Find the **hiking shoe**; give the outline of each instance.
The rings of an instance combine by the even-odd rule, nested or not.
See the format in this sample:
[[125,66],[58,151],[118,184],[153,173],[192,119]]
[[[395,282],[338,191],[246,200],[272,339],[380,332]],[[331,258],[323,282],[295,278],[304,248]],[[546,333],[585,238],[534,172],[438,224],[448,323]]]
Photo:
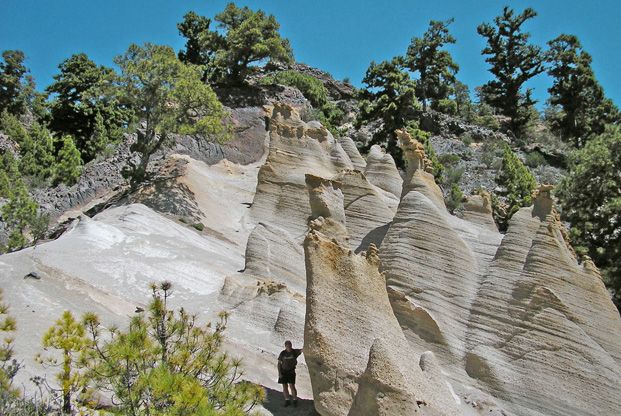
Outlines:
[[293,402],[293,406],[296,407],[298,406],[298,400],[294,400]]
[[291,406],[290,405],[290,401],[288,400],[286,400],[284,406],[285,407]]

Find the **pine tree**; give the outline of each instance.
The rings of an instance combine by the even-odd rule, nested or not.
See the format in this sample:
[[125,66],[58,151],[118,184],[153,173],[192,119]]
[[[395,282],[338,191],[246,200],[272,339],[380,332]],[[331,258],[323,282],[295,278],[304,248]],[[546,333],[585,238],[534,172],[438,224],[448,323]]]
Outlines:
[[76,183],[82,172],[82,161],[80,157],[80,153],[76,147],[71,136],[66,135],[61,138],[62,146],[57,156],[56,163],[54,167],[54,184],[56,185],[62,182],[70,186]]
[[[59,73],[54,76],[54,82],[45,89],[51,99],[49,104],[50,112],[49,128],[59,136],[68,135],[72,136],[84,162],[94,159],[105,147],[108,142],[108,137],[104,141],[96,130],[102,128],[96,123],[103,123],[108,134],[126,127],[132,119],[132,113],[121,100],[118,76],[113,69],[103,66],[99,66],[83,53],[71,55],[59,65]],[[109,141],[114,141],[121,137],[114,137]]]
[[83,361],[88,367],[88,378],[113,394],[116,402],[120,404],[119,411],[131,415],[154,414],[161,415],[216,414],[217,409],[232,415],[242,415],[248,413],[256,403],[263,399],[264,390],[238,380],[242,375],[241,362],[221,352],[227,315],[221,313],[219,322],[212,329],[210,325],[199,325],[196,316],[188,314],[184,309],[174,311],[168,307],[172,286],[169,282],[152,286],[152,299],[146,311],[133,316],[126,332],[113,327],[108,336],[104,336],[99,319],[93,314],[87,314],[83,319],[91,341]]
[[122,71],[122,83],[127,101],[140,119],[146,121],[144,131],[139,132],[137,141],[131,148],[141,156],[138,163],[130,162],[128,172],[133,188],[143,182],[147,176],[147,166],[152,155],[168,141],[173,133],[208,136],[214,137],[218,140],[225,140],[230,137],[228,127],[224,120],[226,112],[212,89],[201,80],[202,70],[200,66],[181,63],[171,47],[148,44],[143,46],[131,45],[125,54],[114,59]]
[[6,246],[0,248],[0,252],[4,252],[18,250],[24,247],[31,241],[37,241],[43,234],[47,228],[47,222],[46,217],[38,214],[38,206],[29,195],[18,168],[18,164],[10,152],[6,152],[0,159],[0,198],[7,200],[0,209],[0,218],[5,224],[8,230],[9,236],[8,241]]
[[17,391],[12,386],[12,382],[14,378],[21,366],[14,357],[13,344],[14,339],[9,336],[4,336],[16,331],[16,322],[14,318],[8,314],[8,306],[4,302],[2,289],[0,287],[0,334],[2,334],[0,346],[0,400],[4,401],[9,397],[17,395]]
[[375,121],[381,121],[383,127],[375,133],[371,141],[370,145],[374,144],[385,143],[387,152],[391,154],[399,166],[403,166],[404,163],[401,150],[398,146],[395,131],[405,127],[419,109],[420,105],[415,96],[415,83],[410,79],[409,74],[403,70],[404,61],[400,56],[389,61],[385,61],[378,64],[372,61],[362,81],[367,87],[361,91],[360,112],[356,123],[360,125]]
[[621,175],[621,126],[608,126],[604,133],[587,141],[584,147],[571,153],[569,174],[562,180],[557,192],[562,210],[562,218],[571,224],[570,236],[577,251],[592,257],[596,265],[601,269],[604,280],[614,294],[614,300],[621,310],[621,241]]
[[0,113],[6,111],[14,115],[21,115],[26,109],[33,95],[34,89],[34,82],[29,74],[29,70],[24,64],[25,56],[23,52],[18,50],[6,50],[2,52],[2,61],[0,61]]
[[458,65],[454,62],[450,53],[442,48],[447,44],[453,44],[457,41],[449,32],[448,27],[454,20],[450,19],[446,21],[430,21],[429,26],[422,38],[413,38],[408,48],[406,56],[406,66],[409,70],[418,75],[418,80],[416,84],[416,95],[422,103],[423,111],[427,109],[428,100],[434,102],[445,99],[452,93],[453,85],[456,81],[455,76],[459,69]]
[[506,229],[507,223],[511,216],[522,207],[528,206],[533,203],[532,195],[537,185],[537,182],[534,176],[515,154],[508,145],[505,145],[503,154],[501,167],[496,176],[496,182],[501,186],[505,188],[505,193],[507,204],[506,217],[501,219],[499,225],[501,230]]
[[454,90],[453,92],[455,101],[457,106],[457,114],[464,119],[470,122],[474,115],[474,111],[472,101],[470,95],[470,91],[467,85],[457,80],[456,80],[454,84]]
[[487,46],[482,50],[482,54],[487,55],[486,61],[491,65],[489,70],[496,78],[483,86],[483,97],[486,103],[501,110],[502,114],[511,119],[511,129],[518,137],[523,135],[525,128],[532,117],[532,109],[536,101],[531,97],[532,89],[522,90],[524,83],[545,70],[544,63],[544,55],[540,47],[529,43],[530,34],[523,31],[522,24],[538,15],[533,9],[527,8],[521,14],[515,15],[514,10],[506,6],[501,16],[497,16],[494,20],[495,26],[485,23],[478,26],[477,32],[487,40]]
[[233,3],[229,3],[223,11],[215,16],[214,20],[218,23],[219,30],[209,30],[211,20],[191,12],[187,13],[184,17],[184,21],[177,25],[180,32],[187,39],[185,50],[180,51],[179,57],[183,62],[201,65],[206,65],[210,77],[215,81],[242,82],[258,63],[275,62],[289,63],[293,61],[293,55],[289,41],[281,37],[279,31],[280,26],[273,15],[266,15],[262,10],[254,11],[247,7],[239,8]]
[[591,66],[592,58],[583,48],[577,37],[572,35],[563,34],[548,43],[550,49],[546,58],[550,64],[548,74],[554,79],[554,83],[549,89],[550,97],[549,102],[551,106],[558,106],[562,111],[558,116],[552,120],[552,128],[577,147],[582,147],[589,138],[604,132],[606,124],[620,123],[621,119],[621,114],[612,101],[605,97],[604,90],[596,79]]
[[[42,344],[46,351],[51,348],[57,351],[57,353],[45,356],[38,355],[37,360],[45,366],[59,367],[60,371],[55,375],[60,384],[60,391],[62,399],[62,411],[67,414],[71,414],[72,406],[72,398],[78,389],[83,386],[85,381],[81,373],[76,369],[81,355],[86,347],[90,346],[90,341],[86,336],[85,327],[81,322],[76,320],[70,311],[65,311],[52,327],[47,330],[43,337]],[[61,359],[57,358],[60,353]]]

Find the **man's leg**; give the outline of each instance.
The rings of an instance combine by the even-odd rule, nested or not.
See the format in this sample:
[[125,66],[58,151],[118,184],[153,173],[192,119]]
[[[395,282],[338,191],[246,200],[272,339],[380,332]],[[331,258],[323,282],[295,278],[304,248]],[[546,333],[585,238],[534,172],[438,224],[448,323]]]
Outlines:
[[295,385],[296,384],[289,384],[291,392],[291,395],[293,399],[294,406],[297,406],[297,391]]
[[287,383],[284,383],[282,384],[283,388],[283,393],[285,401],[285,405],[288,405],[290,400],[288,385]]

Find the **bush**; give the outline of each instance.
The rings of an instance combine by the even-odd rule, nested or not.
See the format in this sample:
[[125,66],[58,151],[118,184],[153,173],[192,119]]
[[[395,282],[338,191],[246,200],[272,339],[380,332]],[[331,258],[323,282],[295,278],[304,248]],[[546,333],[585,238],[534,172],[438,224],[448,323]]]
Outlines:
[[152,299],[145,311],[132,316],[128,329],[111,328],[105,333],[96,315],[89,313],[84,316],[82,323],[85,327],[89,343],[83,350],[80,365],[84,367],[84,375],[89,385],[111,393],[116,404],[115,412],[131,415],[151,414],[156,415],[216,414],[241,415],[249,413],[254,406],[264,398],[264,391],[259,387],[239,380],[243,373],[240,360],[231,358],[221,351],[228,315],[221,312],[219,321],[212,329],[211,324],[200,325],[196,315],[191,315],[182,308],[177,311],[169,309],[168,302],[171,295],[172,285],[166,281],[159,285],[152,285]]
[[264,85],[280,84],[297,88],[311,103],[316,108],[320,108],[328,103],[328,94],[327,90],[321,81],[314,77],[294,70],[288,70],[269,75],[261,79],[260,83]]
[[195,223],[191,226],[197,230],[202,232],[205,228],[204,224],[200,223]]
[[453,115],[451,116],[457,115],[457,105],[456,101],[449,99],[441,99],[433,102],[432,101],[431,108],[437,111],[449,115]]
[[605,133],[588,141],[583,149],[572,152],[570,159],[570,172],[561,182],[557,193],[562,209],[562,218],[571,223],[571,236],[576,245],[586,248],[597,266],[601,269],[604,280],[614,293],[617,306],[621,305],[621,237],[621,180],[619,176],[621,169],[621,128],[617,126],[608,126]]
[[457,184],[455,183],[451,185],[448,196],[445,200],[446,206],[449,212],[453,213],[458,210],[463,206],[463,200],[464,196],[463,193]]
[[318,120],[334,135],[339,135],[336,127],[341,123],[345,113],[333,103],[329,101],[328,91],[320,80],[312,76],[296,71],[288,70],[269,75],[261,79],[260,83],[264,85],[279,84],[297,88],[318,112],[313,113],[314,117]]
[[460,138],[463,143],[467,146],[469,147],[474,141],[471,134],[467,133],[464,133]]
[[520,207],[528,206],[532,204],[532,194],[537,185],[536,179],[526,166],[522,163],[508,145],[505,145],[502,161],[502,165],[496,177],[496,182],[506,189],[507,209],[507,216],[499,225],[500,230],[505,230],[508,221],[514,213],[518,211]]
[[533,152],[529,153],[528,153],[525,158],[525,165],[531,168],[534,168],[547,164],[547,162],[545,158],[540,152],[536,151]]
[[501,167],[503,151],[503,146],[501,146],[499,142],[489,141],[485,141],[481,148],[482,153],[481,158],[482,163],[486,165],[487,168],[491,168],[498,169]]

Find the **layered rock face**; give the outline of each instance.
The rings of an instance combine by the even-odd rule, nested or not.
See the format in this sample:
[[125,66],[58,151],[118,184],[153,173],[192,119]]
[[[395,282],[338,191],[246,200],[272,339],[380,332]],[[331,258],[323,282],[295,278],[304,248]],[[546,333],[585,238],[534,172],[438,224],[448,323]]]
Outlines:
[[465,221],[448,215],[436,198],[437,190],[424,171],[423,156],[408,150],[406,137],[404,152],[410,159],[410,166],[418,166],[415,172],[408,172],[400,205],[380,251],[393,308],[413,348],[434,351],[462,399],[474,402],[468,391],[474,385],[485,395],[493,396],[495,402],[507,412],[522,415],[617,414],[621,405],[619,351],[621,337],[617,336],[621,322],[600,278],[589,261],[580,266],[569,248],[553,210],[548,187],[542,187],[533,207],[523,209],[514,216],[504,238],[494,230],[487,195],[472,197],[466,204]]
[[[343,197],[341,192],[332,181],[321,181],[316,178],[308,183],[312,191],[311,205],[313,209],[311,229],[304,243],[306,259],[307,286],[305,337],[305,354],[311,377],[316,409],[323,415],[399,415],[404,414],[441,415],[456,414],[456,405],[439,372],[434,372],[435,364],[426,363],[410,348],[391,307],[384,277],[379,271],[378,249],[372,243],[363,254],[354,254],[347,242],[345,222],[341,217]],[[322,202],[313,204],[313,200]]]
[[[579,265],[565,236],[549,194],[551,187],[541,186],[533,207],[524,208],[514,215],[506,235],[499,234],[492,219],[489,195],[484,193],[467,198],[463,219],[450,215],[445,208],[441,192],[430,173],[422,146],[403,131],[397,133],[408,164],[398,209],[384,236],[378,253],[373,244],[364,255],[356,255],[348,244],[347,230],[331,237],[331,228],[324,231],[325,218],[313,220],[305,244],[307,278],[306,353],[317,408],[322,415],[448,414],[557,415],[609,415],[621,413],[620,319],[593,264],[588,260]],[[435,371],[422,371],[427,366]]]
[[[150,281],[172,280],[175,290],[171,302],[209,319],[223,309],[232,312],[226,334],[231,354],[243,358],[247,379],[277,390],[275,360],[285,338],[305,347],[298,373],[298,390],[303,398],[313,396],[321,416],[398,415],[621,415],[621,321],[592,262],[577,263],[553,208],[548,187],[541,188],[533,207],[523,208],[514,216],[505,235],[498,232],[492,218],[490,198],[485,193],[467,198],[462,218],[448,214],[421,145],[404,132],[397,132],[409,166],[402,176],[391,157],[375,146],[365,160],[350,138],[335,139],[319,122],[303,122],[296,107],[279,104],[234,110],[237,140],[221,149],[181,142],[174,149],[184,155],[163,155],[157,180],[90,219],[81,213],[101,195],[99,191],[72,208],[78,219],[60,238],[0,258],[0,284],[18,324],[15,351],[26,364],[20,382],[45,371],[32,360],[43,332],[65,308],[77,313],[93,309],[106,325],[126,325],[128,315],[148,301]],[[23,279],[35,270],[42,279]]]

